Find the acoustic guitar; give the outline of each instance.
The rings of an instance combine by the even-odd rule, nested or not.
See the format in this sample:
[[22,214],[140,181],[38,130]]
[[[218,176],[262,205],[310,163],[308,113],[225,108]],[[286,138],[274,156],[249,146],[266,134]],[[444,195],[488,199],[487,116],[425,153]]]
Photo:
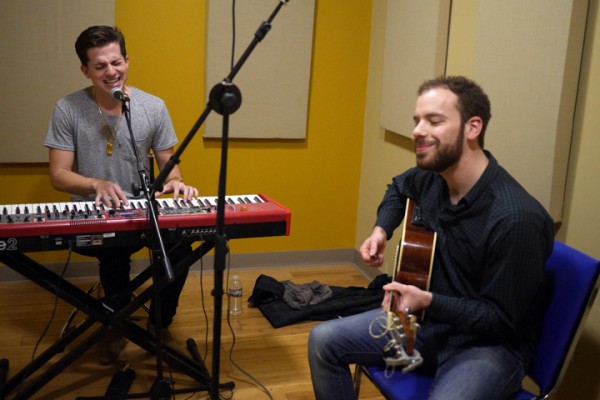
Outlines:
[[[411,199],[407,199],[402,236],[397,249],[393,275],[395,281],[404,284],[416,286],[423,290],[429,290],[430,280],[434,257],[434,251],[437,237],[437,233],[428,229],[424,226],[420,209]],[[418,312],[416,316],[412,314],[410,310],[393,311],[399,318],[406,337],[406,353],[412,356],[418,327],[416,320],[424,317],[424,310]],[[390,309],[396,301],[393,291],[390,301]]]

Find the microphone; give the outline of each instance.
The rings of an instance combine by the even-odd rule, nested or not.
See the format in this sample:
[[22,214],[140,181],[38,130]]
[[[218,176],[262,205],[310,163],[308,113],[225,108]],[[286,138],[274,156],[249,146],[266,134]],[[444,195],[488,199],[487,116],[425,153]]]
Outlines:
[[111,91],[111,96],[115,99],[122,102],[127,102],[131,101],[129,96],[122,88],[118,87],[114,87]]

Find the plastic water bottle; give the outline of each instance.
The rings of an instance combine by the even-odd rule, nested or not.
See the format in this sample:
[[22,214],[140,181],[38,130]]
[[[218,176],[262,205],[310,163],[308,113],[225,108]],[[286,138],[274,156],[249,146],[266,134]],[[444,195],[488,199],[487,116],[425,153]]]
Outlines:
[[242,296],[243,294],[242,285],[238,275],[234,275],[230,284],[228,292],[229,297],[230,313],[232,315],[240,315],[242,312]]

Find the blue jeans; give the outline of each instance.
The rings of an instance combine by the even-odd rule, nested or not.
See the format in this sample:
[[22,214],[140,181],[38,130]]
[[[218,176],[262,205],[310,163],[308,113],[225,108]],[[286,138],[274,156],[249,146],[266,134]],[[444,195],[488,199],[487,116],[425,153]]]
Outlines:
[[[355,363],[366,365],[383,365],[382,350],[388,341],[386,337],[376,339],[371,336],[369,329],[371,323],[381,312],[380,308],[355,315],[324,322],[313,328],[309,336],[308,345],[308,354],[314,391],[317,400],[354,399],[353,380],[349,365]],[[437,368],[429,400],[480,400],[507,399],[513,393],[520,389],[525,372],[519,359],[500,345],[491,347],[477,347],[466,350],[454,356]]]

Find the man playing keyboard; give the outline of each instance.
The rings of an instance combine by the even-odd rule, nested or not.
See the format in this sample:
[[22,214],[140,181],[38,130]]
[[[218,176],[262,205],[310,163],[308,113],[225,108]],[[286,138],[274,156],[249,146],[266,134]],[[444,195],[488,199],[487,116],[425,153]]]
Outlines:
[[[172,155],[177,139],[167,108],[161,99],[126,84],[129,64],[124,37],[119,28],[106,26],[92,26],[83,31],[76,40],[75,49],[81,63],[81,71],[91,82],[91,86],[68,95],[57,101],[44,144],[49,150],[50,180],[56,190],[70,193],[72,201],[93,201],[98,205],[117,208],[130,204],[128,200],[136,197],[134,186],[140,182],[137,164],[126,122],[122,112],[122,102],[112,96],[116,87],[129,98],[133,133],[138,153],[148,165],[145,155],[153,151],[159,169],[163,168]],[[140,250],[140,246],[124,246],[115,248],[103,249],[77,250],[82,254],[98,258],[100,282],[107,298],[129,291],[131,255]],[[167,286],[161,294],[160,321],[165,342],[172,345],[175,341],[167,329],[175,315],[179,297],[187,275],[187,271]],[[176,165],[166,179],[162,193],[173,193],[173,197],[189,200],[198,195],[197,189],[184,183],[180,169]],[[98,347],[100,364],[109,364],[115,361],[127,342],[117,332],[111,332]],[[151,307],[148,328],[152,333],[157,323],[154,319],[155,310]],[[130,298],[127,293],[114,305],[117,309],[127,304]],[[182,256],[192,249],[188,246],[175,256]]]

